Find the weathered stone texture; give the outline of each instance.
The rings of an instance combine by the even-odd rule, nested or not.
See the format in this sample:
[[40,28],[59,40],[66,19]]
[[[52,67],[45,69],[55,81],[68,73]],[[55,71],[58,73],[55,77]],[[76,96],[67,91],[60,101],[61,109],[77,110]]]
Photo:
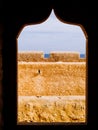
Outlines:
[[39,51],[32,51],[24,52],[20,51],[22,52],[18,52],[18,61],[33,62],[56,62],[60,61],[65,62],[82,62],[83,60],[83,62],[87,59],[83,58],[80,58],[80,57],[78,52],[65,52],[67,51],[63,52],[50,52],[50,57],[48,58],[44,58],[44,53]]
[[64,123],[71,122],[86,122],[86,109],[85,96],[43,96],[39,97],[33,96],[19,96],[18,99],[19,103],[18,108],[18,123],[28,123],[33,122],[31,123],[38,122],[50,122],[48,123],[55,122],[66,122]]
[[43,52],[38,51],[37,53],[37,51],[29,52],[22,52],[24,51],[18,53],[18,61],[26,61],[27,62],[32,61],[30,62],[34,61],[32,62],[43,61],[41,60],[45,57],[44,56]]
[[38,123],[47,122],[49,123],[54,122],[64,122],[69,123],[74,122],[86,122],[86,69],[86,59],[82,58],[82,60],[79,56],[79,53],[65,52],[51,52],[49,58],[44,58],[44,56],[43,52],[20,52],[22,53],[18,53],[18,65],[17,63],[18,71],[18,91],[17,89],[18,95],[18,114],[17,118],[18,123],[25,123],[23,124],[29,123],[40,122]]
[[[33,62],[18,62],[18,95],[25,96],[39,95],[43,96],[44,95],[85,95],[86,87],[86,63],[84,62],[47,62]],[[39,72],[40,69],[40,74]]]

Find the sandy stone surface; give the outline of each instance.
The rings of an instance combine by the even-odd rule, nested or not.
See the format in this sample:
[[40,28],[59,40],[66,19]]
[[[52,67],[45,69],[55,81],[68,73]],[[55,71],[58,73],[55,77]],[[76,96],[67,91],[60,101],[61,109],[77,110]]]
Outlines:
[[62,52],[58,51],[54,51],[50,52],[49,57],[47,58],[44,57],[44,52],[42,51],[22,51],[18,52],[18,61],[33,62],[40,62],[38,61],[43,62],[55,62],[59,61],[68,62],[83,62],[87,60],[84,58],[80,58],[80,56],[79,52],[75,52],[61,51]]
[[[51,95],[64,95],[62,96],[69,95],[85,95],[86,89],[86,66],[85,62],[48,62],[49,63],[43,62],[19,62],[18,65],[18,95],[23,96],[42,95],[40,96]],[[40,69],[40,73],[39,75],[39,71]]]
[[43,122],[50,122],[48,123],[55,122],[79,122],[84,122],[85,124],[86,118],[86,107],[85,96],[38,96],[19,96],[18,99],[18,123],[26,123]]
[[39,123],[82,123],[80,122],[85,123],[86,121],[86,114],[87,116],[86,109],[87,105],[86,104],[86,64],[85,62],[24,62],[20,61],[22,62],[18,62],[17,66],[18,68],[18,91],[17,89],[18,97],[18,112],[17,118],[18,124]]

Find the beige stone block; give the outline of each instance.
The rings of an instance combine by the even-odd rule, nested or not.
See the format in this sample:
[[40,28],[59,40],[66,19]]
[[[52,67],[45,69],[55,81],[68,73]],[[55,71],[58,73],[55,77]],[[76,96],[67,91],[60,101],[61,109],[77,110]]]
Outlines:
[[31,62],[34,61],[32,62],[42,61],[43,57],[44,57],[44,53],[39,51],[30,51],[24,52],[26,51],[22,51],[18,53],[18,61],[22,61],[29,62],[29,61]]

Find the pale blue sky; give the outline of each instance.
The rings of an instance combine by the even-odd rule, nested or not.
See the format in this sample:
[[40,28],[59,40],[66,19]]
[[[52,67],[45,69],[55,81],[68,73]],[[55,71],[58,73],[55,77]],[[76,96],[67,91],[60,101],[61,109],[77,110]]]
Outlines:
[[81,53],[85,53],[86,49],[86,38],[83,31],[82,30],[80,26],[73,25],[69,24],[66,24],[57,19],[57,18],[52,10],[52,12],[50,16],[49,16],[47,20],[42,23],[34,25],[25,26],[20,34],[18,38],[18,51],[43,51],[45,53],[50,53],[52,51],[70,51],[74,52],[75,51]]

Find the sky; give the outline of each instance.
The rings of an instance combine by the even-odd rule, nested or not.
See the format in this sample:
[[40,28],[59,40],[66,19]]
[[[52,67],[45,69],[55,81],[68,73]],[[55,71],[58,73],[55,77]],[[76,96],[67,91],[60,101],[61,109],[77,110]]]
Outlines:
[[45,53],[50,53],[52,51],[65,51],[78,52],[84,54],[86,53],[86,38],[83,31],[82,30],[80,26],[64,23],[59,20],[59,18],[58,20],[53,11],[51,13],[47,20],[42,23],[38,24],[25,26],[21,32],[18,38],[18,51],[43,51]]

